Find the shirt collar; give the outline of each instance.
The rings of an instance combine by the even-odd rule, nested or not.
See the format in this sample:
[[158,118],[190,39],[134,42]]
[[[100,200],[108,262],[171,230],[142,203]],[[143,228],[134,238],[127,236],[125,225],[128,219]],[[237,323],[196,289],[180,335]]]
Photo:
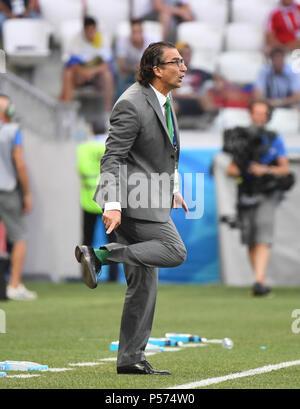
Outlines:
[[[153,90],[154,91],[157,98],[161,107],[163,114],[165,114],[165,110],[164,106],[166,102],[167,98],[166,96],[159,92],[156,88],[151,85],[153,84],[150,84],[150,86]],[[169,98],[169,93],[168,96]]]

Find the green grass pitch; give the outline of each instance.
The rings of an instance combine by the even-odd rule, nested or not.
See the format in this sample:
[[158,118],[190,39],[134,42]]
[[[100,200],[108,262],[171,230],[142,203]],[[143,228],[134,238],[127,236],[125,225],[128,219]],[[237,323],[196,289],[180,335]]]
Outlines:
[[[0,377],[0,388],[41,389],[55,388],[64,389],[156,389],[174,386],[244,371],[268,365],[300,359],[300,334],[292,332],[292,311],[300,308],[300,288],[274,288],[274,297],[256,298],[249,296],[249,288],[237,288],[218,285],[201,286],[173,285],[160,285],[159,289],[154,323],[151,336],[163,338],[166,332],[192,333],[208,339],[230,337],[234,342],[234,348],[226,351],[218,343],[196,348],[184,348],[176,352],[162,352],[148,357],[149,362],[157,369],[167,369],[172,372],[172,376],[140,376],[116,375],[116,362],[108,361],[96,366],[69,366],[70,363],[100,362],[102,358],[116,357],[117,352],[109,351],[110,342],[118,340],[121,315],[126,286],[113,283],[101,283],[96,290],[90,290],[82,283],[29,283],[28,288],[38,291],[39,299],[32,302],[0,301],[0,309],[4,310],[6,317],[6,334],[0,333],[0,361],[9,360],[31,361],[47,365],[51,368],[73,368],[69,371],[59,372],[30,372],[41,376],[27,379]],[[215,384],[208,387],[217,389],[232,388],[241,389],[300,388],[300,366],[294,366],[276,371]],[[15,375],[20,373],[8,371],[8,375]]]

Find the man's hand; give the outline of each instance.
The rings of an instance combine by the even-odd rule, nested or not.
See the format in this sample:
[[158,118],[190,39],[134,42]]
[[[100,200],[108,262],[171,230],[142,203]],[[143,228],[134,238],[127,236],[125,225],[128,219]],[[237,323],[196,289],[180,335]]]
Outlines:
[[121,223],[121,212],[118,210],[108,210],[103,213],[102,220],[104,222],[105,226],[106,230],[107,228],[106,234],[109,234],[118,227]]
[[173,203],[172,208],[177,209],[181,207],[183,207],[186,213],[189,213],[189,211],[188,207],[181,194],[179,192],[175,194],[173,198]]
[[260,164],[256,162],[252,162],[248,169],[248,173],[249,173],[257,177],[260,177],[265,175],[268,171],[268,166],[266,165]]
[[23,199],[23,212],[24,214],[28,214],[31,210],[33,206],[32,198],[31,193],[26,193],[28,194],[24,194]]

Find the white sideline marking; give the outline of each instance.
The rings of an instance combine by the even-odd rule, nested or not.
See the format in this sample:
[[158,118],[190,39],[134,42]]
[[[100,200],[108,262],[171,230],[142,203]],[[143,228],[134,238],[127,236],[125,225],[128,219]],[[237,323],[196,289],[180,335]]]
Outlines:
[[285,362],[277,364],[269,365],[241,372],[218,377],[205,379],[203,380],[190,383],[176,386],[167,389],[190,389],[208,386],[210,385],[219,383],[230,380],[244,377],[257,375],[293,366],[300,365],[300,360]]
[[113,357],[109,358],[103,358],[98,360],[103,361],[105,362],[106,361],[110,362],[108,361],[116,361],[117,359],[117,357]]
[[40,375],[23,374],[22,374],[18,375],[8,375],[5,377],[3,378],[26,378],[39,377]]
[[50,368],[46,371],[51,372],[61,372],[68,371],[72,370],[72,368]]
[[180,347],[183,348],[184,348],[193,347],[191,348],[196,347],[205,347],[209,345],[207,344],[194,344],[190,343],[192,344],[184,344]]
[[103,365],[103,363],[101,362],[83,362],[81,363],[69,363],[70,366],[79,366],[77,367],[92,366]]

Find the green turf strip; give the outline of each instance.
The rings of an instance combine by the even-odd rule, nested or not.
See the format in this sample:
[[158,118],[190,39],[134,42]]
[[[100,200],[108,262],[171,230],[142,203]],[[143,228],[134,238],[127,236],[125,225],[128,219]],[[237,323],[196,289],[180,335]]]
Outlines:
[[[273,298],[253,298],[248,295],[249,288],[237,288],[218,286],[175,286],[160,285],[153,328],[151,336],[162,337],[168,332],[192,333],[207,338],[232,338],[235,344],[233,350],[225,350],[219,345],[209,345],[203,348],[186,348],[177,352],[165,352],[149,357],[149,361],[156,369],[169,369],[173,375],[164,377],[116,375],[115,362],[106,362],[102,365],[87,367],[73,367],[72,371],[53,373],[34,372],[41,377],[28,379],[0,378],[0,388],[98,388],[102,389],[165,388],[252,369],[267,365],[300,359],[300,334],[294,334],[291,329],[292,322],[296,319],[291,317],[292,311],[300,308],[300,288],[275,288]],[[0,308],[6,312],[7,334],[0,334],[0,361],[9,360],[25,360],[47,365],[52,368],[71,368],[68,363],[94,362],[101,358],[116,357],[116,353],[109,350],[110,342],[118,340],[122,308],[126,287],[120,284],[104,283],[94,290],[90,290],[81,283],[28,283],[28,287],[38,292],[38,300],[31,302],[0,302]],[[225,382],[209,386],[209,388],[300,388],[300,365],[273,372]],[[267,349],[259,349],[262,345]]]

